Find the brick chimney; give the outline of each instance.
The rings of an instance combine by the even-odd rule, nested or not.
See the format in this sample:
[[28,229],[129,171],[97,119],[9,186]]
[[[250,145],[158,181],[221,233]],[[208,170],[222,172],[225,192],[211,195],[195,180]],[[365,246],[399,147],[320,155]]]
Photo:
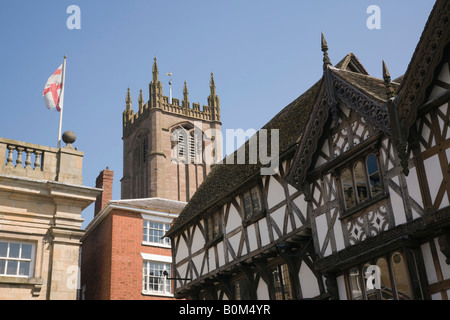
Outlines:
[[96,180],[96,188],[103,188],[103,192],[99,195],[97,197],[95,204],[94,216],[96,216],[100,211],[112,198],[113,179],[114,171],[109,170],[107,166],[106,169],[100,172],[100,173]]

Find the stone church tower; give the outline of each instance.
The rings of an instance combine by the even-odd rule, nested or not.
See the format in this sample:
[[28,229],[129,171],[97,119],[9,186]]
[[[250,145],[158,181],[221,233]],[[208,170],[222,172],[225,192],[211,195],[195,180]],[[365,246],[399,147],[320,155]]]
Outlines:
[[222,149],[220,131],[220,103],[216,91],[213,75],[211,72],[210,87],[210,94],[207,105],[201,111],[199,102],[190,104],[186,82],[184,83],[183,98],[180,105],[179,99],[169,98],[163,95],[156,58],[155,57],[152,72],[152,80],[149,85],[149,102],[144,103],[141,89],[138,101],[138,111],[133,111],[129,88],[126,97],[126,105],[123,115],[123,177],[121,181],[121,199],[149,198],[155,197],[180,201],[188,201],[210,171],[210,165],[217,161],[222,159]]

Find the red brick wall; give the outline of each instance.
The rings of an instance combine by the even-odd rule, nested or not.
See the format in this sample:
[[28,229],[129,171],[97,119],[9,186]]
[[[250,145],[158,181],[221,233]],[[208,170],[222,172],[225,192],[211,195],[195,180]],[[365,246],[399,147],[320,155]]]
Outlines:
[[103,192],[99,195],[98,195],[95,203],[94,216],[98,214],[99,212],[112,198],[113,179],[114,171],[112,171],[108,169],[102,170],[96,180],[96,188],[103,188]]
[[82,247],[81,270],[81,287],[85,287],[85,300],[106,300],[110,299],[111,279],[111,246],[112,224],[112,216],[108,215],[97,228],[96,228],[83,240]]
[[143,220],[140,214],[126,211],[112,210],[113,222],[112,254],[111,277],[111,300],[126,300],[130,299],[137,300],[142,300],[167,299],[163,297],[142,295],[142,282],[143,260],[140,252],[144,253],[171,256],[171,249],[147,246],[142,246],[143,228]]

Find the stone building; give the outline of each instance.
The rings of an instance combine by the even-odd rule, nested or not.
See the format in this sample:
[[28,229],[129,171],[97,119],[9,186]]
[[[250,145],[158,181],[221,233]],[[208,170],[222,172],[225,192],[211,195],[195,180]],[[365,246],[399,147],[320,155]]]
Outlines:
[[76,299],[79,285],[79,270],[80,240],[84,233],[81,227],[83,221],[81,211],[94,202],[101,190],[82,185],[82,167],[83,153],[70,145],[76,140],[66,132],[63,138],[68,145],[59,149],[30,143],[0,138],[0,299],[40,299],[55,299],[72,300]]
[[[237,165],[223,164],[215,166],[181,213],[167,234],[173,244],[173,256],[176,297],[191,299],[303,299],[378,300],[450,299],[450,107],[450,1],[437,0],[404,75],[392,81],[385,63],[380,61],[380,77],[370,76],[355,55],[349,54],[333,67],[328,54],[328,46],[322,34],[323,75],[314,85],[278,113],[262,129],[279,131],[279,166],[274,174],[261,175],[262,163]],[[242,148],[249,157],[251,139]],[[253,139],[260,139],[260,130]]]
[[126,100],[126,107],[123,113],[123,176],[121,180],[121,198],[126,199],[155,197],[180,201],[185,201],[189,200],[210,171],[210,164],[221,158],[222,150],[221,139],[215,139],[220,132],[220,104],[212,73],[210,81],[210,94],[207,105],[201,111],[199,103],[193,103],[191,108],[186,81],[184,85],[183,98],[180,105],[179,99],[163,96],[157,63],[155,58],[152,71],[152,80],[149,85],[149,101],[144,104],[142,90],[138,101],[139,105],[136,114],[132,109],[132,104],[129,89]]
[[139,107],[137,112],[133,112],[129,88],[126,98],[126,105],[123,115],[123,177],[121,181],[121,200],[112,200],[112,190],[113,172],[107,169],[102,171],[97,179],[97,187],[104,190],[97,200],[94,218],[86,229],[86,234],[83,238],[82,259],[81,298],[86,299],[118,300],[125,299],[143,300],[164,299],[173,299],[172,261],[171,241],[163,236],[209,172],[211,163],[221,157],[220,139],[214,139],[220,129],[220,112],[219,99],[216,93],[213,75],[211,73],[210,84],[211,93],[208,99],[208,105],[201,110],[199,103],[193,103],[190,108],[187,86],[185,82],[181,107],[179,100],[162,95],[162,85],[158,78],[159,72],[155,57],[149,89],[150,93],[149,101],[144,104],[142,90],[139,97]]

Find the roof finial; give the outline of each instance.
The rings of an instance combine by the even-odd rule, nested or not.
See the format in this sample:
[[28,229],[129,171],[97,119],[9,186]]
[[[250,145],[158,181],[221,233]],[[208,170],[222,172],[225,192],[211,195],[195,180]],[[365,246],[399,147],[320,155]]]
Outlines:
[[391,81],[391,77],[388,70],[384,60],[382,60],[382,67],[383,77],[386,89],[386,94],[388,99],[395,97],[395,93],[392,87]]
[[323,33],[321,33],[321,50],[323,51],[323,55],[324,69],[327,65],[331,65],[331,62],[328,56],[328,46]]

